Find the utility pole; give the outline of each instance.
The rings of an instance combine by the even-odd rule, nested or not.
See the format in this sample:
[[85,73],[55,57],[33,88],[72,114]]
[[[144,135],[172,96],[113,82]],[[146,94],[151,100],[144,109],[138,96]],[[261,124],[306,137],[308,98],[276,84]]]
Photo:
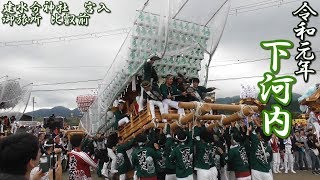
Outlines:
[[32,121],[34,121],[34,107],[35,101],[35,97],[32,97],[32,102],[33,108],[32,117]]

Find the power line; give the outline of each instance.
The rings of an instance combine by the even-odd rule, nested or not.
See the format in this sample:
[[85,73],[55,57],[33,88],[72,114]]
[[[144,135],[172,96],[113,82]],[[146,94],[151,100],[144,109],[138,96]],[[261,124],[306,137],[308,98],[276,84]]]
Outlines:
[[[130,28],[128,33],[127,33],[126,37],[120,47],[110,66],[107,71],[103,79],[104,80],[107,76],[109,73],[109,72],[113,66],[117,58],[126,42],[129,37],[130,34],[133,28],[134,27]],[[146,1],[143,5],[141,9],[141,12],[144,11],[145,8],[147,7],[150,0],[146,0]],[[135,23],[139,20],[137,19],[136,19],[133,24],[137,24]],[[106,88],[105,88],[102,93],[104,93],[106,89]],[[138,17],[137,14],[136,17]],[[107,87],[109,85],[105,86]]]
[[[226,64],[216,65],[210,66],[210,68],[213,67],[227,66],[229,65],[240,64],[253,62],[257,62],[271,59],[269,58],[261,58],[259,59],[245,59],[239,60],[239,59],[221,60],[217,61],[213,60],[213,62],[231,62],[236,61],[236,63],[232,63]],[[66,69],[83,68],[106,68],[110,66],[93,66],[89,65],[87,66],[45,66],[31,67],[27,67],[25,68],[34,69]],[[320,50],[316,51],[312,51],[315,52],[320,52]],[[297,55],[296,53],[295,55]],[[101,80],[103,80],[102,78]]]
[[100,81],[103,79],[96,79],[92,80],[84,80],[76,81],[64,82],[50,83],[38,84],[32,85],[35,86],[41,86],[52,85],[67,84],[81,83],[86,82],[93,82]]
[[[228,64],[216,65],[211,66],[208,68],[217,67],[226,66],[238,64],[241,64],[253,62],[257,62],[271,59],[269,58],[263,58],[259,59],[256,59],[252,60],[244,61],[233,63]],[[239,59],[238,61],[240,61]]]
[[[61,82],[51,83],[37,84],[32,85],[34,86],[41,86],[54,85],[71,84],[79,83],[90,82],[94,82],[101,81],[104,79],[93,79],[89,80],[83,80],[75,81]],[[229,65],[242,64],[254,62],[265,61],[263,60],[268,60],[271,58],[259,58],[261,59],[256,59],[243,61],[240,62],[227,64],[217,65],[210,66],[209,68],[216,67],[227,66]],[[314,53],[319,53],[320,51],[320,50],[316,50],[318,51],[314,51]],[[296,54],[291,54],[291,56],[290,57],[298,55]],[[229,60],[232,61],[241,61],[239,60]]]
[[263,5],[268,4],[278,3],[282,1],[283,0],[273,0],[275,1],[270,0],[267,0],[259,2],[243,5],[232,8],[231,9],[230,11],[236,11],[240,9],[245,9],[249,8]]
[[233,13],[229,13],[229,15],[235,15],[239,14],[244,13],[255,11],[269,8],[277,6],[280,7],[278,6],[294,3],[299,1],[303,1],[301,0],[293,0],[295,1],[282,2],[284,3],[274,5],[266,6],[259,8],[252,9],[248,8],[246,8],[251,10],[241,11],[238,12],[237,10],[235,13],[231,12]]
[[[120,29],[116,29],[98,32],[89,33],[73,35],[66,36],[52,37],[36,39],[24,40],[18,41],[14,41],[0,42],[0,47],[20,46],[33,45],[41,45],[45,44],[54,43],[65,41],[72,41],[85,39],[89,39],[102,37],[116,35],[122,34],[126,34],[130,32],[130,28],[118,28]],[[297,0],[293,1],[283,2],[283,0],[278,0],[276,1],[264,1],[258,2],[236,7],[231,10],[232,11],[236,11],[236,13],[230,13],[230,15],[232,15],[258,10],[290,3],[301,1],[302,0]],[[238,12],[239,9],[249,9],[253,7],[264,5],[265,4],[276,3],[279,2],[280,4],[269,6],[243,11]],[[112,34],[104,34],[106,33],[110,33]],[[113,32],[117,32],[115,33],[111,33]]]
[[67,42],[79,40],[97,38],[123,34],[127,34],[129,29],[130,28],[118,28],[120,29],[116,29],[104,31],[89,33],[73,35],[63,36],[55,37],[51,37],[35,39],[24,40],[16,41],[4,41],[0,42],[0,47],[20,46],[35,45],[40,45],[52,43],[61,42]]
[[[244,61],[233,63],[226,64],[216,65],[211,66],[208,68],[216,67],[227,66],[231,65],[242,64],[254,62],[258,62],[266,60],[268,60],[271,58],[259,58],[261,59],[256,59]],[[298,55],[299,54],[291,54],[290,57]],[[319,53],[320,51],[320,50],[316,51],[312,51],[315,53]],[[239,61],[241,60],[236,60]],[[231,61],[233,61],[232,59]]]
[[[225,78],[219,79],[207,80],[211,82],[216,81],[222,81],[231,80],[246,79],[254,78],[263,77],[263,75],[256,75],[254,76],[249,76],[239,77]],[[276,75],[296,75],[293,73],[283,73],[281,74],[282,73]],[[320,70],[315,69],[315,71],[320,71]]]
[[109,66],[93,66],[89,65],[87,66],[41,66],[31,67],[27,67],[25,68],[34,69],[66,69],[81,68],[106,68]]
[[68,89],[49,89],[37,90],[33,90],[30,92],[45,92],[60,91],[67,91],[82,90],[94,90],[97,88],[70,88]]

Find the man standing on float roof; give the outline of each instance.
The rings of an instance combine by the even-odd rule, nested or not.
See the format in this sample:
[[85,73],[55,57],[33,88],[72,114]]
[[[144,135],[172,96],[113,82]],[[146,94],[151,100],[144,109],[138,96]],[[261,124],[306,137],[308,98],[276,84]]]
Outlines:
[[156,60],[160,60],[161,58],[160,59],[157,55],[153,56],[145,63],[143,68],[144,70],[144,81],[152,82],[150,83],[153,85],[157,85],[159,79],[156,71],[153,65]]

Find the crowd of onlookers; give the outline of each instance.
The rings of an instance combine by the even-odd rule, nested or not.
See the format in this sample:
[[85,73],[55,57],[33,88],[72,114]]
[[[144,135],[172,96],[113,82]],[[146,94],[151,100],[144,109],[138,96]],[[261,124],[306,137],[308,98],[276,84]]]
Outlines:
[[[22,126],[24,127],[19,127],[15,134],[10,133],[10,131],[3,135],[0,141],[0,180],[23,179],[29,179],[33,180],[42,179],[62,179],[62,171],[72,171],[70,160],[71,155],[75,149],[80,147],[80,143],[84,149],[90,149],[82,139],[85,139],[83,135],[75,135],[68,139],[67,130],[71,130],[73,129],[69,126],[64,129],[56,129],[51,131],[40,126]],[[90,154],[88,150],[88,156],[94,157],[94,153]]]
[[11,116],[10,118],[7,116],[1,116],[0,119],[0,138],[6,135],[6,131],[8,131],[9,130],[11,134],[11,126],[16,120],[15,116]]
[[[220,179],[225,180],[230,179],[273,179],[273,174],[282,172],[287,173],[296,173],[296,170],[310,170],[315,175],[319,175],[319,141],[313,130],[299,125],[293,126],[291,135],[286,139],[280,139],[275,136],[267,137],[262,132],[260,119],[256,116],[253,121],[248,124],[242,121],[221,127],[217,127],[212,131],[208,131],[204,124],[197,122],[191,123],[174,130],[168,124],[162,129],[147,129],[141,134],[132,137],[126,141],[115,132],[110,134],[98,134],[92,137],[88,135],[74,133],[69,137],[65,130],[48,131],[40,126],[32,127],[26,127],[26,132],[19,131],[0,140],[0,179],[62,179],[62,171],[68,171],[69,179],[92,179],[93,168],[99,177],[117,177],[124,180],[129,177],[130,172],[135,172],[134,177],[142,179]],[[43,158],[49,158],[51,164],[47,168],[42,161]]]
[[[302,126],[295,124],[292,129],[292,132],[289,138],[285,139],[272,138],[270,142],[274,152],[279,152],[279,158],[277,154],[273,162],[274,162],[273,167],[275,167],[274,171],[278,171],[280,166],[280,169],[285,169],[286,174],[289,169],[295,174],[295,170],[312,170],[312,174],[319,174],[320,163],[319,158],[320,158],[319,153],[320,148],[319,135],[317,136],[313,128],[307,128],[307,126]],[[278,147],[274,145],[278,141],[279,145]]]
[[[78,132],[71,134],[66,133],[72,128],[66,126],[62,129],[52,127],[45,129],[41,126],[25,127],[19,127],[13,131],[8,131],[15,120],[6,118],[0,122],[1,127],[0,152],[0,180],[21,179],[62,179],[62,171],[68,171],[69,180],[91,180],[93,169],[95,169],[98,177],[126,179],[131,178],[145,180],[172,180],[176,179],[223,180],[272,180],[275,173],[296,173],[296,170],[311,170],[313,175],[320,175],[319,147],[319,134],[308,126],[300,126],[296,123],[292,128],[291,134],[287,139],[282,139],[275,136],[267,136],[263,133],[261,120],[258,114],[246,119],[223,126],[218,126],[209,130],[205,122],[196,120],[185,125],[178,124],[178,128],[172,130],[166,119],[161,119],[166,127],[147,129],[144,125],[144,132],[124,140],[117,132],[118,128],[130,121],[130,112],[126,112],[125,100],[120,100],[114,113],[115,121],[113,126],[114,132],[110,133],[101,133],[94,136]],[[169,114],[169,108],[175,108],[181,117],[185,115],[184,110],[178,106],[178,102],[197,101],[206,101],[205,96],[207,92],[211,92],[215,89],[199,86],[199,79],[195,78],[188,82],[182,74],[177,76],[167,75],[163,84],[158,87],[158,77],[153,66],[158,57],[152,57],[144,66],[144,79],[141,83],[141,101],[137,102],[138,107],[144,107],[148,102],[152,122],[158,123],[155,114],[155,106],[159,108],[160,114]],[[130,175],[130,171],[135,173]]]

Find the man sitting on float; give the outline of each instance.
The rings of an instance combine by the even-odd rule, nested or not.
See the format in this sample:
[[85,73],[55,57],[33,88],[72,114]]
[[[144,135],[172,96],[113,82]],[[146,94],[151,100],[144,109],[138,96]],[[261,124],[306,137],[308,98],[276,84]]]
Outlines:
[[164,99],[162,102],[164,107],[164,111],[168,114],[168,112],[169,106],[178,110],[178,114],[183,115],[185,115],[184,110],[183,108],[179,108],[178,103],[178,101],[174,101],[176,96],[182,95],[185,96],[187,95],[186,92],[182,92],[177,89],[177,88],[173,83],[173,76],[169,74],[170,75],[167,75],[165,83],[161,84],[160,89],[162,95]]
[[[146,81],[143,81],[141,84],[142,87],[144,91],[143,94],[143,99],[149,103],[150,111],[152,118],[152,120],[154,120],[156,119],[155,112],[155,105],[159,108],[161,115],[165,113],[162,101],[163,99],[163,98],[158,87],[154,85],[151,86],[150,82]],[[164,120],[163,118],[163,122],[166,122],[165,118]]]
[[195,90],[191,87],[190,86],[189,80],[180,73],[178,73],[178,76],[174,79],[174,83],[173,83],[177,88],[180,92],[186,92],[186,96],[180,95],[181,96],[176,96],[175,99],[176,101],[189,102],[194,101],[198,101],[194,93]]
[[114,113],[116,120],[114,124],[114,126],[115,130],[119,129],[117,128],[125,124],[130,122],[129,118],[129,114],[124,111],[125,103],[124,105],[125,101],[123,100],[119,100],[118,105],[118,110]]
[[198,100],[199,101],[203,100],[205,97],[206,93],[210,92],[216,89],[217,88],[212,87],[214,88],[207,88],[203,86],[199,86],[200,80],[197,78],[193,78],[192,83],[192,87],[193,87],[195,91],[194,92],[195,95]]

